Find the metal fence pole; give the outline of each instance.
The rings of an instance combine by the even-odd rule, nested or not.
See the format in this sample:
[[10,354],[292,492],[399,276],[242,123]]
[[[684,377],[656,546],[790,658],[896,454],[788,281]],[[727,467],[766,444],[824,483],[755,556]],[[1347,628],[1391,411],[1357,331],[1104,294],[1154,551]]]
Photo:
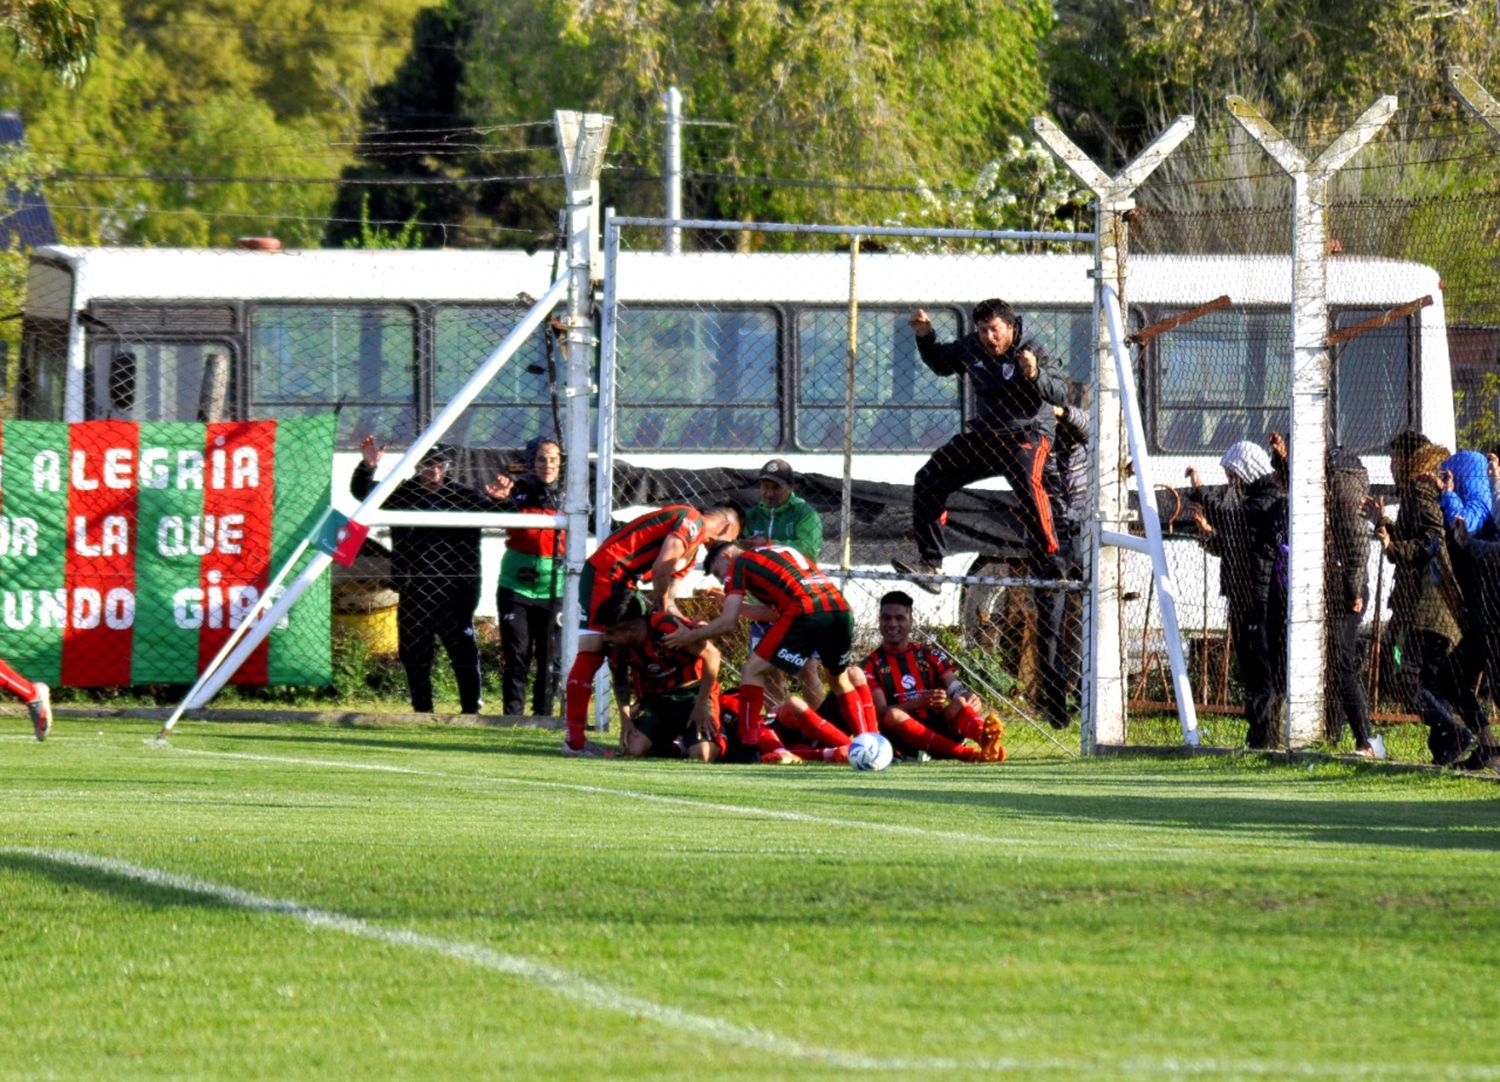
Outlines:
[[1095,381],[1092,409],[1091,472],[1098,480],[1090,528],[1089,561],[1090,590],[1086,600],[1081,746],[1086,755],[1102,744],[1124,744],[1126,737],[1126,685],[1121,620],[1123,556],[1115,547],[1105,553],[1100,542],[1105,533],[1127,533],[1126,462],[1122,432],[1121,389],[1114,365],[1102,289],[1107,285],[1116,292],[1123,313],[1127,304],[1125,262],[1129,242],[1125,213],[1134,206],[1130,196],[1194,129],[1193,117],[1180,116],[1114,178],[1108,177],[1048,119],[1034,116],[1031,127],[1058,159],[1095,195],[1095,298],[1096,344]]
[[[565,476],[564,511],[568,517],[563,612],[568,615],[579,612],[578,577],[585,559],[588,528],[591,427],[589,414],[592,392],[591,365],[595,340],[591,309],[593,255],[598,227],[597,180],[603,161],[612,119],[603,115],[558,111],[555,117],[567,193],[566,230],[568,270],[566,352],[567,377],[566,448],[570,464]],[[562,672],[569,672],[578,650],[579,621],[565,616],[562,632]]]
[[858,280],[858,265],[861,239],[856,235],[850,242],[848,327],[846,369],[846,393],[842,477],[840,507],[840,525],[841,545],[840,568],[847,571],[850,567],[852,536],[852,484],[855,414],[859,303]]
[[1323,569],[1326,522],[1325,457],[1330,421],[1331,367],[1328,346],[1328,265],[1326,213],[1332,176],[1374,137],[1396,111],[1396,97],[1382,96],[1311,163],[1246,100],[1232,95],[1225,100],[1231,114],[1293,180],[1292,359],[1289,443],[1291,452],[1288,500],[1288,562],[1284,739],[1289,748],[1303,747],[1322,738],[1326,662]]

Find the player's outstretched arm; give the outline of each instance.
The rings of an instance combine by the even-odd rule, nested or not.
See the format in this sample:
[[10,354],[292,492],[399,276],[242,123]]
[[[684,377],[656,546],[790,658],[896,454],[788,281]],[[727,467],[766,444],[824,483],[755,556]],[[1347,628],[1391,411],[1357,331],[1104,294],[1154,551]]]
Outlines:
[[726,595],[722,612],[707,623],[697,627],[683,627],[664,636],[663,640],[668,646],[678,649],[686,648],[732,630],[737,626],[740,618],[740,610],[744,595],[740,593]]

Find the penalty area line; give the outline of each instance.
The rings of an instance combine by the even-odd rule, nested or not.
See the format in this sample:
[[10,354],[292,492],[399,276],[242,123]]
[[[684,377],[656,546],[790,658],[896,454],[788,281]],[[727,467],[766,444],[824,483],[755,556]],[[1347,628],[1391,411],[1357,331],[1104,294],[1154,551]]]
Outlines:
[[[1054,853],[1070,857],[1076,855],[1079,845],[1072,839],[1055,842],[971,831],[934,829],[884,820],[852,819],[792,810],[660,794],[635,789],[499,775],[461,773],[380,763],[362,763],[262,753],[225,751],[162,744],[163,749],[179,755],[444,779],[483,786],[522,787],[596,795],[641,803],[652,803],[727,814],[738,817],[807,824],[842,830],[864,830],[892,836],[969,845],[977,844],[1006,849],[1027,856]],[[1172,859],[1240,853],[1254,856],[1289,849],[1287,845],[1259,846],[1238,841],[1236,849],[1175,843],[1133,843],[1091,839],[1087,844],[1092,855],[1118,861],[1141,858]],[[1319,856],[1319,863],[1351,861]]]
[[[317,931],[325,931],[442,957],[518,979],[583,1007],[646,1020],[696,1040],[707,1039],[789,1059],[814,1062],[845,1070],[916,1073],[942,1071],[997,1073],[1050,1071],[1074,1075],[1102,1072],[1153,1077],[1233,1074],[1243,1076],[1321,1078],[1399,1076],[1405,1068],[1378,1062],[1336,1064],[1245,1060],[1125,1057],[1112,1062],[1078,1058],[998,1058],[963,1060],[943,1057],[877,1057],[821,1047],[703,1013],[689,1011],[614,989],[559,967],[473,943],[433,936],[408,929],[383,927],[355,917],[119,859],[70,850],[0,846],[0,856],[21,858],[203,897],[252,913],[287,917]],[[1490,1067],[1461,1066],[1448,1072],[1450,1077],[1494,1079],[1500,1076]]]
[[25,858],[215,900],[228,906],[253,913],[288,917],[308,927],[439,956],[522,980],[584,1007],[649,1020],[671,1030],[779,1056],[822,1063],[839,1068],[876,1071],[899,1070],[997,1069],[1082,1066],[1078,1064],[998,1063],[981,1064],[942,1059],[884,1059],[823,1048],[710,1015],[689,1011],[613,989],[559,967],[469,942],[446,939],[406,929],[384,927],[343,914],[118,859],[69,850],[0,847],[0,855]]

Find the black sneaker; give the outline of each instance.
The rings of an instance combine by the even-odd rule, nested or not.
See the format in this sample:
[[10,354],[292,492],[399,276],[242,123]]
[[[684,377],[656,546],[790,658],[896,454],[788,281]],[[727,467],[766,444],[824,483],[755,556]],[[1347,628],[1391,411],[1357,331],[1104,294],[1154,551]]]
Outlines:
[[1440,750],[1434,754],[1434,764],[1441,766],[1451,766],[1459,763],[1466,758],[1477,742],[1477,738],[1467,727],[1459,726],[1449,740],[1445,740]]
[[943,573],[941,566],[921,560],[913,563],[900,559],[892,559],[892,566],[897,572],[911,577],[913,584],[934,595],[941,594],[941,585],[927,580],[925,576],[939,575]]

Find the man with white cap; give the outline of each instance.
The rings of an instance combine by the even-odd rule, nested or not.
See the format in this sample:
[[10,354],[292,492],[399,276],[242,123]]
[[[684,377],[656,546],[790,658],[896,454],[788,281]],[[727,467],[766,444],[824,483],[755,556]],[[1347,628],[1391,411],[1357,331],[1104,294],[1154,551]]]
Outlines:
[[1204,548],[1220,557],[1220,592],[1227,600],[1230,642],[1244,694],[1248,748],[1273,748],[1276,736],[1276,680],[1269,661],[1272,655],[1267,618],[1277,547],[1277,527],[1282,497],[1268,451],[1252,441],[1238,441],[1225,451],[1220,461],[1229,483],[1227,490],[1213,494],[1203,488],[1196,468],[1187,469],[1194,519]]

